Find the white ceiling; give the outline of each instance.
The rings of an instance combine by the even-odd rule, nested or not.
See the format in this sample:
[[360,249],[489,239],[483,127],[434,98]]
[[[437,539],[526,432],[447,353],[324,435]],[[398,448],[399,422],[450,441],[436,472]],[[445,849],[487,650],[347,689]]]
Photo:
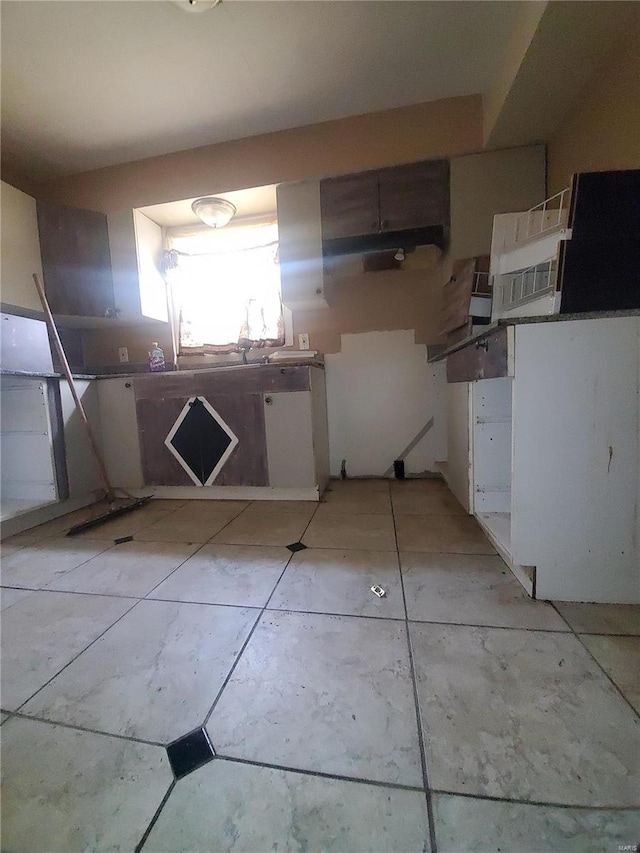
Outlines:
[[189,148],[414,103],[487,91],[496,73],[502,50],[517,12],[518,2],[469,2],[417,0],[281,0],[229,0],[202,14],[188,14],[167,0],[83,0],[3,0],[2,5],[2,153],[5,164],[37,181]]
[[[236,208],[235,220],[244,217],[254,217],[262,215],[275,213],[277,208],[276,191],[276,185],[266,186],[217,194],[216,197],[229,200]],[[160,204],[139,208],[139,210],[156,223],[163,226],[184,226],[202,224],[200,220],[192,210],[191,205],[195,198],[173,202]]]

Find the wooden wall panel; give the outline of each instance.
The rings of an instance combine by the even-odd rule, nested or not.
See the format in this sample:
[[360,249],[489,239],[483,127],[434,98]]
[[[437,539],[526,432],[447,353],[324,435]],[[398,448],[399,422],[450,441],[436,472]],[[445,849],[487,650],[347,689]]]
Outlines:
[[507,331],[506,327],[497,330],[489,335],[458,350],[447,357],[447,382],[464,382],[485,379],[504,377],[508,375],[507,362]]

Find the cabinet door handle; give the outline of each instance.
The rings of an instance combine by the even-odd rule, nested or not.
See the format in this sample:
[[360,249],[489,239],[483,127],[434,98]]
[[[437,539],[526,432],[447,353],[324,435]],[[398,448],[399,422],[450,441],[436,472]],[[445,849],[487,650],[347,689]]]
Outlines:
[[273,403],[273,398],[270,396],[266,396],[268,397],[265,397],[264,401],[266,405],[272,405]]

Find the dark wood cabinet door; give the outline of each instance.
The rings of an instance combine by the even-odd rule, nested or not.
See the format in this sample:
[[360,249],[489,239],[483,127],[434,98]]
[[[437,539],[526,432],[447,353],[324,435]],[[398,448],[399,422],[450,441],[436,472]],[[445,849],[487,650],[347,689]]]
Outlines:
[[53,312],[60,314],[101,317],[113,315],[115,309],[107,219],[103,213],[60,206],[47,202],[37,201],[38,224],[45,290]]
[[322,231],[322,240],[328,240],[377,233],[379,229],[378,181],[376,171],[323,180],[320,184],[320,192]]
[[444,160],[417,163],[378,171],[381,232],[399,231],[434,226],[447,226],[449,218],[449,193],[448,162]]

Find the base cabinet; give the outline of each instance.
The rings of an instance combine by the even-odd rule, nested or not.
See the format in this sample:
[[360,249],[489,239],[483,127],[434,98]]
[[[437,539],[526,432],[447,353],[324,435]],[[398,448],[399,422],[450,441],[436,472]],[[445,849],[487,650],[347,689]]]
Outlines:
[[[303,365],[279,366],[265,365],[244,368],[136,377],[133,381],[135,395],[119,411],[130,427],[133,403],[139,452],[141,482],[170,496],[170,489],[180,489],[179,497],[277,497],[278,490],[287,490],[287,498],[317,499],[328,482],[329,472],[324,369]],[[234,488],[233,495],[224,489]]]
[[[620,316],[591,319],[513,325],[513,375],[458,384],[457,403],[468,399],[470,510],[476,517],[499,552],[528,591],[539,599],[640,604],[640,316]],[[465,461],[449,458],[447,478],[465,473]],[[457,481],[450,484],[459,491],[465,487]],[[459,425],[464,425],[464,415],[459,413]]]

